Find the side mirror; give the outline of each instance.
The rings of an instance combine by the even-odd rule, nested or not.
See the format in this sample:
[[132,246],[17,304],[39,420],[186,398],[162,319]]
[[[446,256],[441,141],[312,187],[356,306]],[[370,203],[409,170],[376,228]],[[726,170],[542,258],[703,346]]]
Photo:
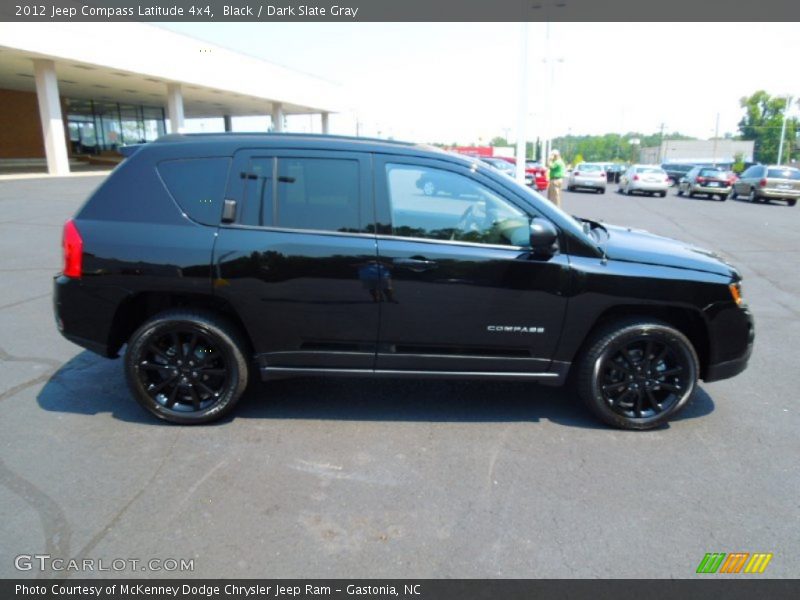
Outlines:
[[552,256],[557,249],[558,231],[551,221],[541,218],[535,218],[531,220],[530,229],[530,245],[534,254]]

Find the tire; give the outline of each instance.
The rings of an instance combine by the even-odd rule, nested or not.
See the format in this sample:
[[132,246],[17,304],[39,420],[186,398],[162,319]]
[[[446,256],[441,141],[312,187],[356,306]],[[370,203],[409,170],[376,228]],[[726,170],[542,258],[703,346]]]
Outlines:
[[736,191],[735,187],[733,187],[731,192],[729,198],[733,200],[737,200],[738,199],[738,195]]
[[227,414],[239,400],[248,383],[249,371],[246,350],[248,346],[239,330],[227,320],[211,312],[187,309],[176,309],[162,312],[148,320],[136,330],[129,340],[124,361],[128,385],[139,404],[160,419],[177,424],[198,424],[211,422]]
[[754,188],[751,188],[750,195],[749,193],[748,199],[751,203],[755,203],[759,202],[759,198]]
[[592,335],[578,361],[576,375],[579,395],[591,412],[604,423],[619,428],[633,430],[646,430],[662,426],[685,406],[695,390],[699,371],[699,362],[695,350],[686,336],[666,323],[646,317],[638,318],[633,317],[619,320],[608,324]]
[[693,199],[694,198],[696,197],[694,193],[689,190],[687,196],[688,194],[688,197]]
[[667,193],[665,190],[664,192],[660,192],[659,195],[659,196],[663,198],[666,197]]
[[434,196],[437,190],[435,184],[431,181],[427,181],[423,186],[423,193],[427,196]]
[[725,202],[728,198],[729,196],[726,194],[721,194],[718,196],[720,201]]
[[678,187],[677,194],[679,196],[683,196],[684,192],[683,192],[682,188]]
[[788,198],[787,203],[789,207],[793,207],[796,205],[797,201],[797,199],[789,199]]
[[567,191],[572,192],[574,192],[575,188],[574,186],[568,186],[567,189]]
[[597,193],[601,194],[605,194],[606,192],[606,188],[599,188],[597,191]]

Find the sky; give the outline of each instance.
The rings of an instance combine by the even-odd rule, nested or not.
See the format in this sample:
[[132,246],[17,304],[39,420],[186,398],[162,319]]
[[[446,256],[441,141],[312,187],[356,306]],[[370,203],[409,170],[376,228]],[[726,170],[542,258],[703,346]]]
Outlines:
[[[742,113],[738,100],[762,88],[771,94],[799,96],[800,25],[793,23],[528,23],[526,137],[636,132],[655,133],[661,128],[703,139],[713,137],[719,114],[719,134],[735,133]],[[361,134],[420,142],[488,143],[495,135],[515,139],[519,120],[522,24],[514,23],[171,23],[160,26],[323,78],[340,84],[350,110],[331,118],[331,133],[354,134],[357,119]],[[319,122],[304,116],[288,120],[290,130],[319,129]],[[268,118],[235,121],[235,129],[267,127]]]

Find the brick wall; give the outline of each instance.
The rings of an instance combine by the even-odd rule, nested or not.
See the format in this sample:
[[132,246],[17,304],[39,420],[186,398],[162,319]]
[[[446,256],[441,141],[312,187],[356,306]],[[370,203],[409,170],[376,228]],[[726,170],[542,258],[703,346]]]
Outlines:
[[44,158],[45,154],[36,93],[26,92],[4,89],[0,89],[0,158]]

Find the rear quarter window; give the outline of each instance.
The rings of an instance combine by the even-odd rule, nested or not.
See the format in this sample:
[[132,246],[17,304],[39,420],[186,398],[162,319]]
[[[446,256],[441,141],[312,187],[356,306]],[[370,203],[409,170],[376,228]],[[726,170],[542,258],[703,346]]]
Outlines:
[[792,169],[784,169],[772,168],[768,169],[767,176],[768,178],[800,180],[800,170]]
[[212,157],[161,161],[158,165],[157,170],[168,191],[185,213],[193,220],[206,225],[219,225],[231,159],[227,157]]

